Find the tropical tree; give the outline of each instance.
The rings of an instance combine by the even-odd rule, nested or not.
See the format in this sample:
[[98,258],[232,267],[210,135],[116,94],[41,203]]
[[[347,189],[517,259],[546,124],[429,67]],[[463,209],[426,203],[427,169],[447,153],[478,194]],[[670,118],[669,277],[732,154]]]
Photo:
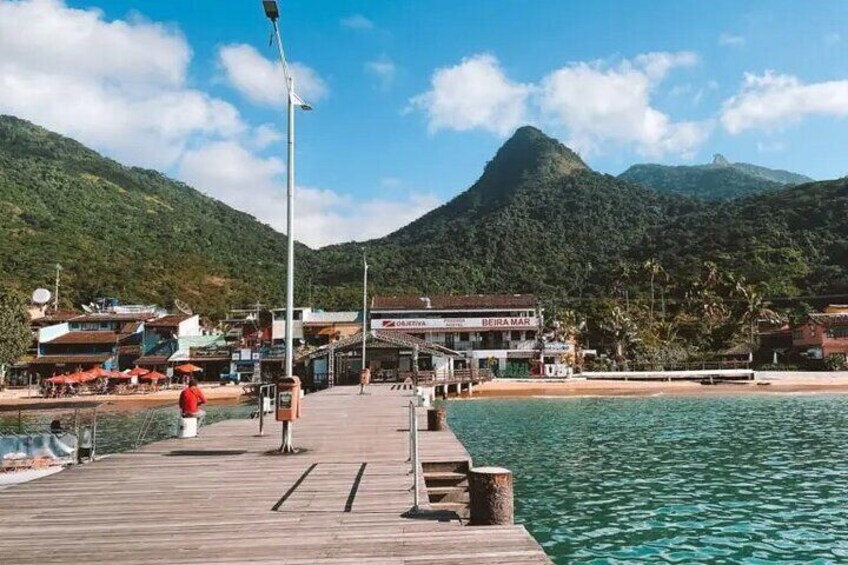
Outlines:
[[19,360],[27,350],[32,340],[32,336],[29,326],[29,319],[24,302],[20,295],[8,289],[0,288],[0,389],[4,388],[6,373],[9,366]]
[[650,314],[652,319],[654,318],[655,306],[655,282],[656,278],[665,273],[664,269],[656,259],[652,258],[644,262],[643,269],[649,275],[650,289]]
[[762,295],[754,285],[748,284],[744,277],[739,277],[735,282],[734,293],[742,299],[743,310],[739,318],[740,329],[748,334],[747,337],[749,343],[753,346],[755,342],[757,324],[759,320],[767,320],[771,322],[782,322],[782,317],[776,312],[769,308]]
[[619,306],[615,305],[610,309],[605,317],[600,321],[599,325],[601,329],[608,337],[612,343],[614,348],[614,358],[619,362],[625,361],[631,349],[640,339],[637,325],[631,316]]

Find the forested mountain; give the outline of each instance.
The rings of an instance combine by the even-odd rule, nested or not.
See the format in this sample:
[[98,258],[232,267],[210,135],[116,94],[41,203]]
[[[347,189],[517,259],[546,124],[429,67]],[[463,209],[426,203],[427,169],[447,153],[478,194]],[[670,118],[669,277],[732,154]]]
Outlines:
[[653,164],[645,164],[633,165],[620,175],[619,178],[656,190],[660,192],[693,196],[707,200],[727,200],[781,189],[787,186],[811,182],[809,177],[788,171],[771,169],[746,163],[731,163],[721,155],[716,154],[712,163],[704,165],[686,166],[669,166]]
[[[522,127],[504,144],[471,188],[397,232],[373,241],[329,246],[316,251],[298,245],[296,302],[326,308],[357,308],[361,300],[362,248],[368,253],[371,292],[458,293],[537,292],[553,316],[588,319],[592,339],[618,343],[627,336],[640,355],[657,356],[672,343],[712,350],[732,344],[769,299],[802,294],[848,294],[848,180],[811,183],[789,188],[771,187],[763,194],[719,202],[657,191],[590,170],[576,154],[533,127]],[[229,306],[283,302],[285,238],[252,218],[155,172],[126,167],[102,157],[75,142],[11,117],[0,121],[0,279],[26,290],[50,283],[53,264],[63,263],[67,305],[110,294],[127,301],[151,301],[167,305],[181,297],[203,312],[215,314]],[[771,300],[774,305],[789,308],[795,303]]]
[[[394,233],[366,244],[375,284],[397,286],[428,293],[535,292],[545,295],[585,296],[599,290],[601,276],[628,253],[650,229],[661,226],[670,217],[692,212],[702,205],[693,199],[667,196],[590,170],[576,154],[533,127],[522,127],[501,148],[472,187],[444,205]],[[346,244],[321,249],[318,260],[322,267],[315,280],[328,287],[355,281],[361,244]]]
[[[101,156],[78,143],[14,117],[0,115],[0,282],[12,283],[27,293],[37,286],[51,286],[55,263],[63,265],[63,291],[66,305],[77,304],[97,296],[116,296],[125,301],[148,301],[167,305],[179,297],[202,312],[221,312],[233,304],[284,297],[285,237],[247,215],[153,171],[126,167]],[[298,247],[300,262],[308,264],[312,252],[302,245]]]

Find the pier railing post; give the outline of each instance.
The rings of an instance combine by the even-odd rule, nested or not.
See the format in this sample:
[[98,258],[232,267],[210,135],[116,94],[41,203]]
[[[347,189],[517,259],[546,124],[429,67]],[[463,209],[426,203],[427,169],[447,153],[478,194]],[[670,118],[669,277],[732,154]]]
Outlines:
[[468,476],[470,503],[470,525],[513,525],[514,519],[513,474],[507,469],[496,467],[479,467],[470,469]]
[[411,470],[413,477],[413,511],[418,512],[420,505],[420,500],[419,491],[420,487],[419,468],[418,437],[418,430],[416,410],[414,401],[409,401],[409,408],[410,436],[410,456]]

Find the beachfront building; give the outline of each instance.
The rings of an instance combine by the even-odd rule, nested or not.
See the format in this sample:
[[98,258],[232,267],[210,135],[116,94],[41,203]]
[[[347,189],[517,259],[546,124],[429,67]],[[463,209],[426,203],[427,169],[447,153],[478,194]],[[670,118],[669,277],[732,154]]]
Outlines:
[[407,333],[429,344],[458,352],[461,357],[454,362],[455,368],[489,369],[499,376],[530,376],[533,367],[540,358],[540,335],[543,324],[543,313],[535,296],[530,294],[503,294],[499,295],[430,295],[375,296],[372,300],[370,314],[370,330],[375,331],[394,331]]
[[803,323],[794,327],[792,331],[792,343],[795,350],[801,357],[810,360],[825,360],[834,355],[842,356],[848,360],[848,305],[830,305],[820,313],[812,313],[808,315]]
[[[414,381],[419,377],[447,378],[453,374],[456,362],[464,359],[458,352],[401,331],[371,330],[364,336],[367,360],[366,365],[370,369],[372,382],[403,382],[408,379]],[[307,388],[318,389],[330,386],[359,383],[362,360],[363,335],[361,331],[348,337],[333,341],[298,356],[296,366]]]
[[37,356],[29,362],[30,371],[39,377],[100,367],[108,369],[120,369],[122,363],[129,366],[140,356],[144,341],[144,322],[160,316],[155,310],[146,312],[124,313],[107,312],[101,313],[89,313],[75,316],[59,323],[38,328],[38,339]]

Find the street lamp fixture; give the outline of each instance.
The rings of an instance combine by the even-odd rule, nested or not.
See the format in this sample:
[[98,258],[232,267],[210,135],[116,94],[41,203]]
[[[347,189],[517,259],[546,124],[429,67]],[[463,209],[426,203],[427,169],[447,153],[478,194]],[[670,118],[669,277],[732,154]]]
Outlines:
[[275,21],[279,18],[279,10],[277,4],[275,0],[263,0],[262,4],[266,15],[270,20]]

